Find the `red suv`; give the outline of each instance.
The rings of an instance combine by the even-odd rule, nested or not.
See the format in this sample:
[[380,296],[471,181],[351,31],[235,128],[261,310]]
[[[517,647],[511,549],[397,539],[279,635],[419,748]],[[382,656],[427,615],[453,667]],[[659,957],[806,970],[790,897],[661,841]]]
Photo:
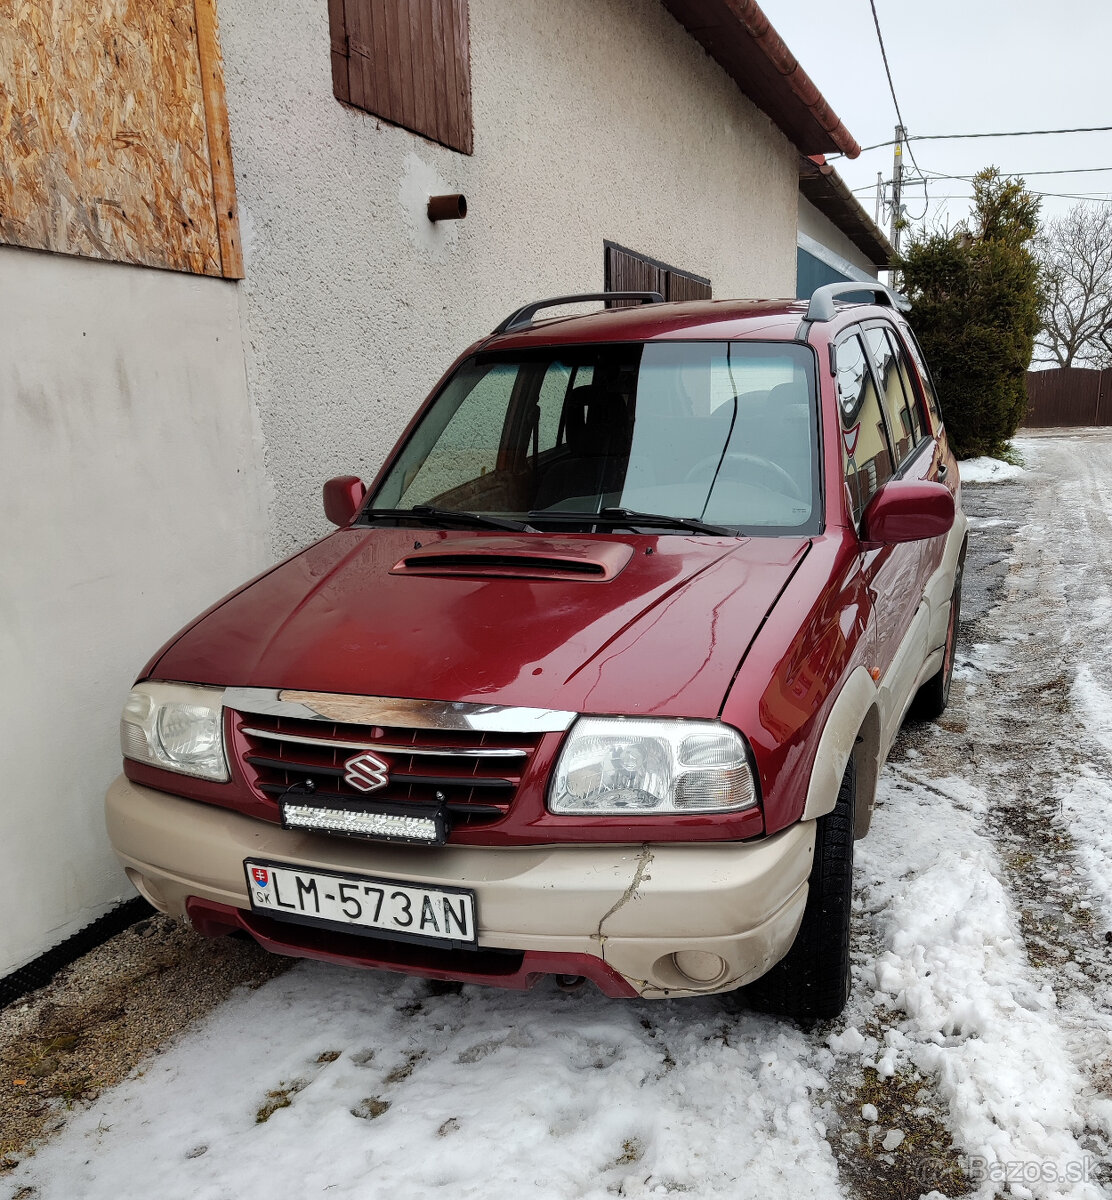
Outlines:
[[[966,534],[957,473],[922,356],[891,292],[850,283],[822,288],[808,301],[663,302],[652,292],[556,298],[522,308],[459,358],[415,417],[369,490],[351,476],[324,485],[325,512],[339,529],[232,593],[172,639],[148,664],[127,701],[121,725],[125,772],[107,794],[108,831],[131,880],[150,902],[213,935],[242,930],[275,952],[520,989],[551,973],[566,985],[588,978],[609,996],[672,997],[731,992],[755,1006],[804,1017],[836,1015],[847,997],[853,842],[868,832],[879,769],[910,705],[937,716],[949,691]],[[603,298],[609,311],[536,320],[542,309]],[[871,304],[834,299],[866,291]]]

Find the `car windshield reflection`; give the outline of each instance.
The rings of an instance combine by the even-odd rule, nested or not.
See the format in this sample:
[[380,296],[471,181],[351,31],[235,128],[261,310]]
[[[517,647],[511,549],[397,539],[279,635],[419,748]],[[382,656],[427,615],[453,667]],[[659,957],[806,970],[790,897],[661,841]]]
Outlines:
[[699,533],[698,524],[755,534],[810,533],[817,529],[819,509],[814,361],[810,348],[795,344],[716,341],[629,343],[545,348],[544,352],[479,354],[464,362],[440,391],[378,489],[367,515],[419,508],[461,511],[543,527],[548,513],[563,529],[602,511],[639,513],[655,518],[655,530]]

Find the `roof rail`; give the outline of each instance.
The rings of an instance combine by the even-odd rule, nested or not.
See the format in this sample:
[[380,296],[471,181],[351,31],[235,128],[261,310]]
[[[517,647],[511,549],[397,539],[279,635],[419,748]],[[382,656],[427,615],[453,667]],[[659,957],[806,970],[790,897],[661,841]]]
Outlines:
[[853,281],[842,282],[821,286],[813,293],[804,319],[808,321],[823,322],[831,320],[835,314],[834,299],[838,296],[861,292],[871,293],[874,297],[874,303],[907,312],[912,307],[906,297],[878,283],[871,284]]
[[590,293],[555,297],[538,301],[515,310],[492,331],[492,336],[518,330],[530,326],[535,315],[541,309],[574,303],[593,301],[639,301],[643,303],[664,303],[664,298],[659,292],[649,291],[612,291],[610,292]]

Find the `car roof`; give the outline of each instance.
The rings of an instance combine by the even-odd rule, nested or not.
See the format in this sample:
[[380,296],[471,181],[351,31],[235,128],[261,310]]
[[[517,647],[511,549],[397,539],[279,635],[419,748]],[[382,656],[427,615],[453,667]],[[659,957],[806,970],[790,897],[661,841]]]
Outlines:
[[[800,325],[807,311],[808,300],[792,299],[731,299],[654,303],[537,320],[526,328],[492,336],[482,343],[482,350],[536,349],[543,346],[605,342],[687,340],[752,340],[791,341],[800,339]],[[838,304],[838,315],[851,308],[858,319],[874,315],[891,317],[891,311],[873,304]]]

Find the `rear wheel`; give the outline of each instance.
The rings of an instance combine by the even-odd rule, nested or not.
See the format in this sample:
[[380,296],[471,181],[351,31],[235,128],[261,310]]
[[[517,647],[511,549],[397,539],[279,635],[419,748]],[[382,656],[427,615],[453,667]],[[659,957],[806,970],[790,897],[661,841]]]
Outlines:
[[936,719],[944,713],[948,704],[954,667],[964,565],[964,559],[958,563],[950,606],[943,661],[937,673],[921,686],[914,700],[912,710],[913,715],[924,720]]
[[840,786],[834,810],[817,820],[815,849],[805,910],[797,937],[787,955],[765,975],[738,993],[728,993],[724,999],[733,1006],[803,1019],[823,1019],[837,1017],[848,999],[850,980],[849,949],[856,786],[856,764],[851,757]]

